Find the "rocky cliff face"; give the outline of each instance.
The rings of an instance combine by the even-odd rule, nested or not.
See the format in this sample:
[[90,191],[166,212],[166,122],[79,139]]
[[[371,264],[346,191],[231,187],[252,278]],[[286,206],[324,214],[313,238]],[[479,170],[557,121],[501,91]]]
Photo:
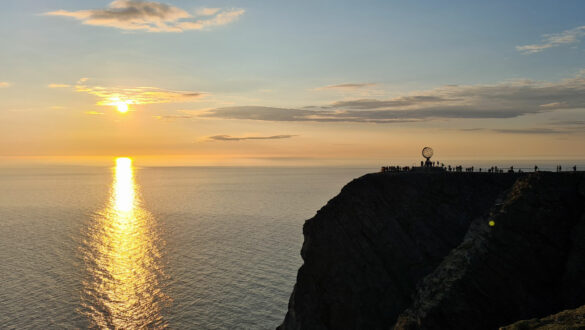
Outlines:
[[500,328],[502,330],[522,330],[529,329],[552,330],[568,330],[585,329],[585,305],[579,308],[571,310],[567,310],[544,318],[538,319],[539,318],[520,321],[508,326]]
[[282,329],[378,329],[459,328],[490,329],[519,320],[543,316],[585,303],[585,215],[585,176],[580,173],[493,174],[481,173],[379,173],[367,175],[351,182],[314,217],[306,222],[303,230],[305,238],[301,254],[305,262],[300,269]]

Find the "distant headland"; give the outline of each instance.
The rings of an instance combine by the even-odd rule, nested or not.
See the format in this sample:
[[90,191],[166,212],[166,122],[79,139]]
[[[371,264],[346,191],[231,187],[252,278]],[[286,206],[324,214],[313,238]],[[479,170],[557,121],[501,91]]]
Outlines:
[[[552,172],[505,171],[465,170],[450,170],[447,166],[431,164],[432,150],[420,168],[383,168],[381,173],[368,174],[350,182],[311,219],[307,220],[303,227],[304,243],[301,252],[304,263],[299,270],[286,317],[278,329],[493,329],[526,320],[510,327],[514,329],[531,329],[530,325],[557,323],[560,329],[574,323],[584,327],[585,284],[585,173],[577,170]],[[563,311],[565,317],[548,316]]]

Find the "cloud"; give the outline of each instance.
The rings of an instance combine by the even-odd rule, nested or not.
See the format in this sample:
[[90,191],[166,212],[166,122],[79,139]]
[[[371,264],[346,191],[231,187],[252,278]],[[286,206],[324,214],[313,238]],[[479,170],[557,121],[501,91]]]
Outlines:
[[506,134],[530,134],[528,135],[534,134],[539,135],[546,134],[544,135],[551,134],[551,135],[558,134],[569,134],[577,132],[577,131],[573,129],[553,128],[534,127],[532,128],[528,128],[506,129],[497,129],[479,128],[459,129],[459,131],[473,132],[476,131],[483,131],[499,133]]
[[551,103],[545,104],[541,104],[540,107],[545,108],[552,108],[550,109],[561,108],[566,107],[568,105],[564,102],[553,102]]
[[314,89],[318,91],[323,90],[353,90],[362,88],[367,87],[371,87],[377,85],[374,83],[343,83],[345,84],[330,85],[316,88]]
[[198,11],[199,17],[195,17],[183,9],[159,2],[134,0],[115,0],[105,9],[82,10],[76,11],[58,10],[45,13],[44,15],[70,17],[76,19],[87,25],[112,27],[124,30],[155,32],[182,32],[188,30],[200,30],[215,26],[224,25],[233,22],[244,13],[244,9],[232,9],[204,8]]
[[178,24],[177,26],[181,31],[188,30],[201,30],[209,27],[216,26],[225,25],[230,23],[234,21],[245,12],[243,9],[231,9],[220,12],[211,18],[203,20],[185,21]]
[[492,129],[491,131],[500,133],[511,134],[540,134],[566,134],[570,132],[568,132],[560,129],[546,128],[528,128],[526,129]]
[[158,120],[169,121],[173,121],[179,119],[188,119],[193,117],[190,115],[157,115],[152,117]]
[[309,117],[318,111],[295,109],[291,109],[257,106],[237,106],[235,107],[227,107],[211,109],[200,115],[202,117],[212,117],[230,119],[244,119],[270,121],[307,121]]
[[212,16],[219,12],[222,9],[220,8],[202,8],[198,10],[197,9],[196,14],[199,16]]
[[96,111],[86,111],[85,114],[90,115],[104,115],[104,113]]
[[572,121],[566,120],[562,120],[560,121],[553,121],[552,124],[561,126],[568,127],[583,126],[585,129],[585,120],[576,120]]
[[99,97],[98,105],[116,105],[121,102],[129,104],[147,104],[170,103],[192,102],[205,95],[206,93],[186,91],[179,91],[167,90],[155,87],[146,87],[124,88],[80,85],[76,85],[74,89],[78,92],[84,92]]
[[574,44],[578,43],[581,38],[585,37],[585,26],[580,26],[575,28],[563,31],[564,32],[553,34],[548,34],[544,35],[541,43],[520,46],[516,46],[516,49],[524,54],[531,54],[538,53],[550,48],[566,45]]
[[363,99],[344,101],[339,101],[332,104],[329,108],[365,109],[371,109],[390,108],[414,106],[426,103],[435,103],[448,101],[450,100],[441,96],[427,95],[421,95],[417,96],[411,96],[399,97],[388,100]]
[[[132,104],[149,104],[172,103],[182,103],[193,102],[208,94],[202,92],[169,90],[156,87],[113,87],[95,86],[84,84],[89,78],[81,78],[76,85],[62,84],[53,83],[48,85],[49,88],[71,88],[77,92],[86,93],[99,97],[98,105],[115,106],[121,103]],[[172,116],[157,116],[161,119],[168,119],[172,117]]]
[[8,82],[4,82],[0,81],[0,88],[7,88],[11,86],[12,84]]
[[233,137],[229,135],[215,135],[217,136],[212,136],[208,137],[209,142],[210,141],[233,141],[256,140],[269,140],[286,139],[291,138],[297,136],[295,135],[285,135],[263,136],[257,136],[237,137]]
[[56,83],[52,83],[48,85],[48,88],[67,88],[72,86],[68,84],[60,84]]
[[529,80],[505,82],[492,85],[469,85],[465,86],[449,85],[411,95],[402,96],[384,100],[370,99],[345,100],[318,107],[310,106],[298,109],[258,106],[239,106],[210,109],[199,115],[203,117],[271,121],[351,122],[396,123],[451,119],[512,118],[530,114],[549,112],[561,109],[585,109],[585,77],[577,77],[556,82],[542,82]]

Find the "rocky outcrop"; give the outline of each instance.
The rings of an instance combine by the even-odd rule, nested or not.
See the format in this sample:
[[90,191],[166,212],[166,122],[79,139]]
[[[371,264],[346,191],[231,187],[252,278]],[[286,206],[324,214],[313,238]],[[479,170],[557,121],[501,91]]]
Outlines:
[[306,222],[303,229],[305,239],[301,253],[305,263],[300,269],[282,329],[301,329],[386,328],[394,323],[398,315],[412,303],[412,294],[418,281],[435,269],[445,256],[461,242],[472,220],[488,211],[500,194],[511,187],[518,175],[499,175],[464,173],[380,173],[367,175],[351,182],[311,219]]
[[306,222],[303,229],[305,239],[301,253],[304,263],[299,271],[282,329],[453,329],[458,328],[491,329],[522,319],[540,317],[585,303],[585,239],[585,179],[582,173],[491,174],[485,173],[386,173],[370,174],[351,182],[314,217]]
[[585,305],[576,309],[564,311],[544,318],[519,321],[511,325],[499,328],[502,330],[523,330],[528,329],[551,330],[570,330],[585,329]]
[[[582,245],[585,234],[584,196],[579,194],[579,181],[577,175],[542,173],[538,175],[530,175],[518,180],[500,205],[495,205],[488,216],[474,221],[462,244],[452,251],[432,274],[427,277],[420,283],[413,305],[400,316],[395,329],[462,329],[466,328],[483,329],[493,329],[517,320],[546,315],[568,308],[574,308],[585,302],[585,254]],[[493,228],[488,225],[488,221],[493,221]]]

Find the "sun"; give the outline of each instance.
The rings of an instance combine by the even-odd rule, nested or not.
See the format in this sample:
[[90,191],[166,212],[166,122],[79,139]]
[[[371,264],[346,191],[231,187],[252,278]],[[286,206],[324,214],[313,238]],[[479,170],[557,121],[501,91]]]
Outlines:
[[126,113],[130,110],[129,105],[138,103],[133,100],[124,97],[124,98],[116,96],[115,97],[111,97],[107,103],[103,103],[106,105],[115,106],[117,111],[121,113]]
[[117,111],[119,111],[121,113],[125,113],[129,110],[128,103],[126,102],[121,101],[119,102],[118,102],[114,105],[117,107]]

